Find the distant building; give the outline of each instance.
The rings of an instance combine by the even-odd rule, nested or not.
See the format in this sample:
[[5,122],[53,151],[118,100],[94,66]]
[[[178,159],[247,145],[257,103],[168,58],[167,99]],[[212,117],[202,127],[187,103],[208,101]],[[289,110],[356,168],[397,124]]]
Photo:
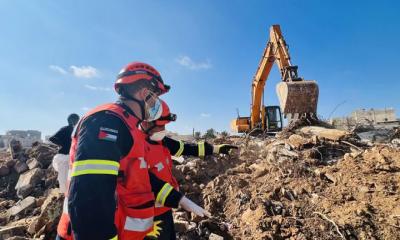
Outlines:
[[371,109],[368,110],[364,109],[360,109],[352,112],[350,116],[331,119],[331,124],[338,128],[343,129],[349,130],[357,125],[361,125],[375,127],[385,127],[389,128],[400,125],[399,119],[397,119],[395,110],[394,108],[376,109]]
[[11,131],[7,131],[5,135],[0,135],[0,146],[7,147],[10,141],[13,139],[20,141],[23,147],[30,147],[33,143],[38,141],[42,143],[41,137],[41,133],[40,131],[32,130],[26,130],[28,131],[20,130],[9,130]]
[[355,121],[360,122],[371,122],[375,124],[377,124],[385,122],[390,122],[397,121],[396,116],[395,109],[391,108],[385,109],[387,108],[383,109],[373,109],[367,110],[363,109],[355,111],[351,114],[352,117]]

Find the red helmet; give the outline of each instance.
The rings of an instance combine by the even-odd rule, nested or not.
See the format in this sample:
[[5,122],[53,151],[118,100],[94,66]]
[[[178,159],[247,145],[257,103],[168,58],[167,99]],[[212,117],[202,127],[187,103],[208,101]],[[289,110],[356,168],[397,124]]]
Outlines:
[[126,85],[134,83],[139,80],[143,80],[144,79],[149,81],[158,95],[164,94],[169,91],[170,87],[164,83],[159,72],[154,68],[150,65],[145,63],[139,62],[132,62],[125,66],[120,72],[117,77],[114,87],[116,92],[119,94],[119,89],[121,85]]
[[171,113],[169,108],[166,102],[162,100],[161,101],[162,107],[163,113],[162,111],[161,117],[154,121],[155,125],[159,126],[163,126],[167,124],[172,121],[176,121],[177,116],[176,115],[176,114]]

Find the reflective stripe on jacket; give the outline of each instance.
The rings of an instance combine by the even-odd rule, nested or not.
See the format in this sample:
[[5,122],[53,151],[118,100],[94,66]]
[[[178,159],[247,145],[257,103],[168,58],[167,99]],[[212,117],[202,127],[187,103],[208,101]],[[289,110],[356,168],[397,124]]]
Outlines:
[[[70,154],[71,158],[70,165],[71,177],[76,177],[88,174],[106,174],[118,176],[116,189],[117,197],[117,208],[115,216],[115,224],[117,228],[119,239],[143,239],[148,232],[152,231],[154,211],[154,194],[152,193],[148,171],[148,166],[145,160],[144,135],[137,127],[138,119],[127,113],[123,107],[115,103],[112,103],[99,106],[91,111],[82,118],[73,137]],[[75,155],[77,148],[79,127],[87,117],[102,111],[109,111],[123,121],[128,128],[133,139],[134,143],[128,154],[118,162],[101,159],[88,159],[75,161]],[[60,236],[67,239],[72,239],[70,223],[70,219],[68,215],[68,204],[64,204],[64,209],[58,227],[57,231]],[[65,202],[68,202],[68,195],[66,194]]]
[[157,177],[162,180],[168,183],[161,190],[157,195],[155,203],[155,216],[158,216],[172,209],[171,208],[163,207],[166,198],[173,188],[179,191],[179,185],[172,172],[173,165],[171,156],[170,152],[167,147],[163,146],[161,143],[157,144],[150,143],[146,142],[146,159],[150,166],[149,170]]

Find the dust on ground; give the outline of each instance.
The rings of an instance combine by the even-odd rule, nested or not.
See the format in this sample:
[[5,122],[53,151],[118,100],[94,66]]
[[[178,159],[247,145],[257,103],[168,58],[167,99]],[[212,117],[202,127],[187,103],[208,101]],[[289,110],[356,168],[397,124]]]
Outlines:
[[[321,122],[302,121],[291,125],[275,137],[258,138],[249,136],[220,138],[212,140],[213,144],[228,143],[240,146],[240,151],[230,156],[212,156],[205,159],[195,158],[188,158],[182,163],[176,163],[174,173],[180,184],[180,189],[191,199],[211,212],[213,218],[205,219],[194,216],[180,209],[176,210],[174,216],[178,239],[211,239],[215,240],[228,239],[391,239],[400,239],[400,142],[396,134],[388,134],[386,141],[373,142],[362,141],[355,132],[347,132],[333,129]],[[0,239],[53,239],[62,207],[63,196],[58,192],[55,172],[51,165],[51,159],[57,150],[50,145],[37,143],[32,148],[22,149],[16,145],[0,152]]]

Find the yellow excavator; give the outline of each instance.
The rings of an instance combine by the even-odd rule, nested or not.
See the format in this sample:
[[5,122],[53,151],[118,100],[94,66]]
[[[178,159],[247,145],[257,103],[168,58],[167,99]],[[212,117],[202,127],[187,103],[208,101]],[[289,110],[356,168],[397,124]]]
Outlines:
[[[279,25],[273,25],[270,29],[270,38],[264,51],[260,62],[252,83],[252,100],[250,112],[251,117],[242,117],[232,120],[231,125],[232,130],[241,133],[261,132],[268,133],[274,133],[282,130],[283,125],[282,114],[290,119],[296,119],[303,115],[312,116],[316,115],[319,91],[317,83],[314,81],[305,80],[297,75],[298,66],[292,65],[287,45],[282,35],[281,30]],[[264,86],[272,67],[275,62],[278,65],[281,76],[281,81],[276,85],[276,90],[279,100],[280,106],[265,106],[262,102],[264,91]]]

